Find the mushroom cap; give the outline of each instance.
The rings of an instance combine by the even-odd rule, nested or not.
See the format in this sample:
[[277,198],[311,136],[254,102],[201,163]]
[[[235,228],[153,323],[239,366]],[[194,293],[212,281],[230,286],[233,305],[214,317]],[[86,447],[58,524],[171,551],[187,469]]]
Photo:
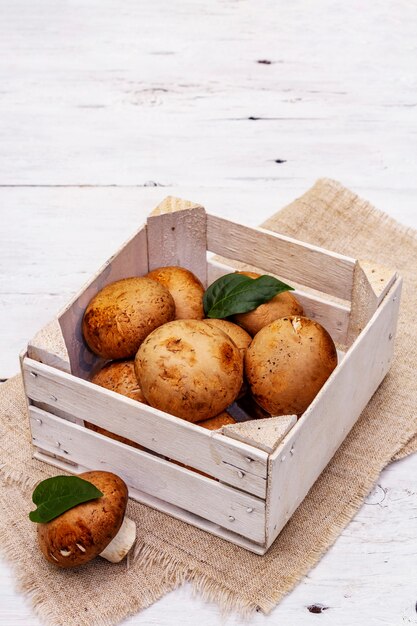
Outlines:
[[91,377],[91,382],[98,385],[143,403],[147,403],[141,390],[135,373],[134,360],[126,360],[107,364]]
[[256,335],[246,353],[245,362],[245,372],[254,398],[262,408],[272,415],[302,414],[309,405],[337,365],[337,352],[333,341],[327,331],[317,322],[305,317],[292,316],[278,319],[262,329]]
[[[253,339],[243,328],[232,322],[224,319],[208,318],[203,321],[213,328],[217,328],[227,334],[237,346],[241,353],[243,360],[247,349]],[[247,391],[247,384],[245,378],[242,383],[242,386],[237,397],[242,397]]]
[[211,326],[219,329],[226,333],[233,341],[242,353],[243,357],[246,350],[252,341],[252,337],[242,328],[236,324],[227,320],[223,319],[209,318],[204,320],[205,323]]
[[146,277],[132,277],[119,280],[109,284],[97,293],[89,303],[85,311],[82,323],[82,330],[84,338],[89,347],[94,353],[107,359],[124,359],[133,357],[145,337],[156,328],[164,323],[173,319],[175,315],[175,306],[173,298],[167,289],[159,283]]
[[[270,300],[260,305],[256,308],[245,313],[235,314],[233,317],[234,321],[247,331],[250,335],[254,336],[262,328],[277,319],[282,317],[296,315],[305,315],[302,306],[290,291],[286,291],[275,296]],[[254,279],[262,275],[252,272],[241,271],[236,273],[242,274]]]
[[136,373],[142,390],[148,403],[154,407],[191,422],[196,422],[215,416],[225,409],[236,397],[242,384],[243,372],[243,361],[241,353],[232,340],[221,330],[211,327],[202,320],[177,320],[165,324],[151,333],[142,344],[137,353],[135,360]]
[[147,277],[157,281],[169,290],[175,302],[175,319],[202,319],[204,315],[203,301],[204,287],[199,279],[188,269],[178,266],[164,266],[150,271],[147,275]]
[[[91,382],[116,392],[143,403],[147,404],[138,383],[135,371],[133,360],[126,361],[114,362],[106,365],[92,376]],[[85,427],[98,433],[139,449],[145,449],[141,445],[125,437],[121,436],[89,422],[84,422]]]
[[222,426],[236,423],[235,419],[225,411],[209,419],[198,422],[197,425],[205,428],[211,430],[216,430],[221,428]]
[[103,493],[102,497],[77,505],[49,522],[42,524],[38,524],[38,540],[41,551],[47,560],[57,566],[64,568],[75,567],[86,563],[100,554],[116,535],[123,521],[128,499],[128,489],[123,480],[115,474],[101,471],[91,471],[79,474],[79,477],[91,482]]
[[141,445],[121,435],[112,432],[102,427],[96,425],[90,422],[84,421],[84,426],[89,429],[97,433],[118,441],[124,444],[129,445],[137,449],[144,450],[145,448]]

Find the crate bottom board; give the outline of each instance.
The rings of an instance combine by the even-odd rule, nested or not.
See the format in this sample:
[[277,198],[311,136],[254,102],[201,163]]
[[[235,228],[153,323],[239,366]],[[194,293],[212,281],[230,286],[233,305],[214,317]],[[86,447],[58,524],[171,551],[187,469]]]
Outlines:
[[[157,498],[128,485],[129,489],[129,497],[152,508],[160,511],[196,527],[220,538],[224,539],[249,551],[259,555],[264,555],[268,549],[265,545],[261,545],[256,543],[192,513]],[[91,470],[92,469],[79,465],[73,465],[37,450],[32,456],[38,460],[45,462],[69,473],[78,474]]]

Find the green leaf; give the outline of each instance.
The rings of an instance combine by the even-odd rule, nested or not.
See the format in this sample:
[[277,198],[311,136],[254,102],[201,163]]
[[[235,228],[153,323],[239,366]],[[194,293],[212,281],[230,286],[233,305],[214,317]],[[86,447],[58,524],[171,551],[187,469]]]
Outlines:
[[91,483],[77,476],[56,476],[45,480],[38,484],[32,495],[33,502],[37,505],[37,509],[29,513],[29,517],[32,522],[45,523],[50,521],[70,509],[81,503],[89,501],[103,496],[103,493]]
[[293,289],[292,287],[271,276],[263,275],[255,279],[249,277],[242,274],[232,273],[221,277],[212,284],[206,291],[203,298],[204,311],[207,317],[212,318],[224,318],[234,314],[243,313],[250,311],[256,308],[261,304],[267,302],[280,293]]

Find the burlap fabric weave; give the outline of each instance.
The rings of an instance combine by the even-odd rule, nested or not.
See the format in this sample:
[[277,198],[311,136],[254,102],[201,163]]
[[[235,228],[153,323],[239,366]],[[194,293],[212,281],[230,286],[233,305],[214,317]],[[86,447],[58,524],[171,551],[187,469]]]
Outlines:
[[396,347],[396,357],[391,370],[348,437],[267,554],[262,558],[135,502],[129,503],[129,516],[136,521],[139,535],[135,563],[128,569],[125,563],[114,565],[99,559],[75,571],[60,571],[44,561],[36,546],[34,525],[27,518],[32,487],[38,481],[56,473],[55,469],[32,459],[25,404],[20,377],[16,377],[0,386],[0,548],[14,569],[19,590],[30,595],[36,611],[46,623],[69,626],[87,626],[113,624],[147,606],[185,580],[190,581],[203,596],[219,603],[221,608],[249,612],[257,607],[266,614],[293,588],[331,545],[358,509],[384,466],[393,458],[414,452],[417,448],[416,382],[417,348],[413,332],[416,327],[417,295],[417,237],[415,232],[400,225],[333,181],[321,180],[302,197],[268,220],[264,226],[343,253],[398,268],[405,280]]

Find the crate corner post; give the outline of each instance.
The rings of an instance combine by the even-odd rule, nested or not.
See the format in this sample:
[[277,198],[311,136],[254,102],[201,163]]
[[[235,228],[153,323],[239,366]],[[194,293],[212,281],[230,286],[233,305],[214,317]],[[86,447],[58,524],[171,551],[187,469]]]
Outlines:
[[149,271],[162,266],[181,266],[193,272],[206,287],[207,283],[207,221],[205,209],[199,204],[190,201],[168,196],[152,211],[147,221],[148,255]]
[[351,301],[351,307],[349,323],[347,334],[347,346],[351,345],[355,340],[371,318],[397,278],[397,273],[393,270],[371,262],[362,259],[356,261],[354,270]]
[[54,319],[36,333],[34,337],[29,342],[27,348],[27,356],[32,359],[51,366],[64,372],[71,373],[71,368],[69,355],[60,324],[58,319]]

